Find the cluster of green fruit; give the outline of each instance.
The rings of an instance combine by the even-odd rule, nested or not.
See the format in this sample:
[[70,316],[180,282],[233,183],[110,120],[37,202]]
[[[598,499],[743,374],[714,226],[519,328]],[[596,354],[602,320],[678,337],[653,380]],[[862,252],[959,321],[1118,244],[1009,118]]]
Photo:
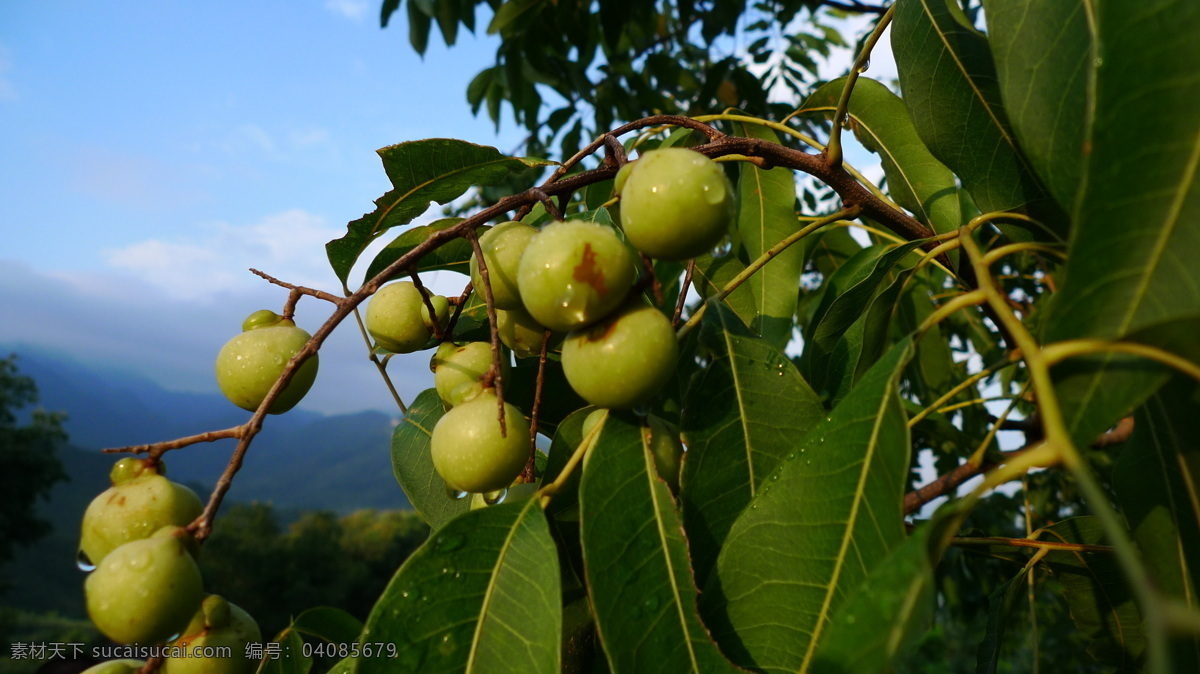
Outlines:
[[[256,664],[245,657],[245,644],[262,639],[257,624],[245,611],[216,595],[205,595],[201,575],[194,558],[199,548],[185,526],[197,518],[204,509],[199,498],[191,489],[166,479],[163,462],[126,457],[115,464],[110,474],[112,486],[93,500],[84,514],[80,545],[80,566],[91,570],[85,582],[86,604],[90,619],[105,636],[120,644],[150,644],[166,642],[170,651],[182,655],[165,659],[161,670],[170,673],[209,672],[217,674],[240,674],[253,671]],[[89,672],[131,672],[143,664],[138,661],[115,661],[95,666]],[[182,654],[210,648],[228,647],[231,658],[186,657]]]
[[[633,291],[638,274],[637,254],[670,261],[688,260],[714,248],[727,234],[734,214],[734,191],[719,164],[689,149],[670,148],[647,152],[621,168],[613,183],[621,200],[620,219],[624,240],[613,227],[582,221],[556,221],[539,228],[520,222],[505,222],[489,229],[478,238],[483,264],[474,255],[470,262],[471,281],[477,293],[490,286],[500,342],[519,359],[539,355],[546,330],[552,332],[566,380],[579,396],[597,408],[633,408],[648,405],[674,374],[679,349],[670,319]],[[492,382],[506,372],[493,372],[491,344],[441,342],[448,321],[450,301],[406,280],[386,284],[372,297],[366,312],[366,328],[380,349],[400,354],[438,346],[431,364],[438,393],[449,409],[432,430],[431,450],[434,467],[450,489],[464,493],[487,493],[507,488],[519,476],[529,456],[529,424],[519,409],[506,402],[502,430]],[[223,348],[216,362],[220,389],[237,405],[252,410],[257,409],[290,359],[301,349],[310,336],[291,322],[267,310],[249,316],[241,333]],[[268,410],[277,414],[293,407],[311,386],[317,370],[316,357],[307,360]],[[665,446],[678,446],[678,436]]]

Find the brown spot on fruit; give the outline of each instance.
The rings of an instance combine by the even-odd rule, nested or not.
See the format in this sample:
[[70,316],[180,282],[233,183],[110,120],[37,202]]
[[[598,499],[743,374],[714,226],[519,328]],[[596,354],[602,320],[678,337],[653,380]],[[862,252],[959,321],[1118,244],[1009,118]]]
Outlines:
[[581,262],[574,269],[573,276],[574,280],[588,285],[594,289],[601,298],[605,297],[608,291],[606,285],[603,271],[596,262],[596,254],[590,243],[585,243]]

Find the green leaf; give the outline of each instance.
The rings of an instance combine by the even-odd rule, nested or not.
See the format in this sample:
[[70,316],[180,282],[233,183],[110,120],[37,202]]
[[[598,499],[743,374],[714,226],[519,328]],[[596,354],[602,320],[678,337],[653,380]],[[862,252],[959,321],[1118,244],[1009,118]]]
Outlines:
[[446,484],[434,469],[430,451],[430,441],[434,426],[444,413],[443,403],[435,389],[427,389],[418,395],[408,408],[408,412],[393,433],[391,452],[393,470],[398,481],[416,512],[434,529],[441,527],[448,521],[470,509],[470,498],[454,499],[448,494]]
[[304,641],[301,634],[290,629],[285,629],[274,641],[282,645],[280,657],[264,657],[260,662],[257,671],[261,674],[308,674],[313,664],[312,658],[304,654]]
[[[922,222],[928,224],[939,234],[956,230],[962,223],[957,184],[954,174],[933,156],[919,137],[903,101],[882,84],[870,78],[859,77],[849,100],[848,112],[855,134],[867,149],[879,155],[887,179],[888,191],[898,204],[909,210]],[[846,80],[843,76],[824,85],[806,99],[801,109],[828,111],[831,115],[836,109]]]
[[[1119,565],[1111,553],[1093,553],[1069,551],[1051,551],[1044,559],[1045,566],[1064,586],[1071,617],[1078,629],[1090,639],[1088,651],[1097,661],[1114,667],[1121,672],[1141,672],[1139,663],[1145,646],[1139,611],[1126,584]],[[1045,529],[1042,540],[1090,544],[1105,544],[1102,527],[1095,517],[1086,516],[1067,519]]]
[[[1200,578],[1200,497],[1196,488],[1200,481],[1200,449],[1195,442],[1200,433],[1200,417],[1195,413],[1200,406],[1200,390],[1189,380],[1178,377],[1149,400],[1135,417],[1135,431],[1120,455],[1113,471],[1113,486],[1149,574],[1165,596],[1173,597],[1194,609],[1200,608],[1196,595],[1196,583]],[[1180,635],[1173,645],[1173,664],[1177,671],[1200,671],[1200,639]]]
[[1035,0],[984,0],[991,51],[994,58],[1000,90],[1014,131],[1031,164],[1048,190],[1065,210],[1073,206],[1081,172],[1087,77],[1091,38],[1087,17],[1090,3],[1082,0],[1050,2]]
[[797,442],[794,449],[735,522],[718,559],[716,571],[704,593],[706,619],[726,654],[738,664],[769,671],[806,671],[813,663],[816,647],[839,607],[896,545],[904,540],[902,500],[908,474],[909,436],[897,388],[899,373],[913,353],[910,339],[894,346],[867,374],[826,420]]
[[834,674],[869,674],[888,671],[893,661],[927,630],[932,622],[936,593],[934,569],[966,513],[954,503],[940,509],[931,520],[921,525],[901,544],[895,547],[882,562],[878,563],[867,578],[836,611],[819,646],[810,671]]
[[427,48],[431,24],[431,17],[420,9],[418,3],[414,0],[409,0],[407,4],[407,11],[409,27],[409,38],[411,46],[418,54],[423,55]]
[[657,476],[652,452],[634,418],[609,413],[596,443],[585,458],[579,494],[583,550],[588,585],[600,638],[613,673],[652,671],[705,673],[735,670],[718,651],[697,613],[697,592],[688,562],[688,547],[676,505],[668,486]]
[[290,629],[305,635],[315,637],[334,644],[345,644],[357,641],[363,627],[362,622],[344,610],[331,607],[316,607],[304,611],[293,619]]
[[[795,211],[796,193],[795,176],[787,168],[760,169],[751,163],[739,163],[737,229],[748,260],[754,260],[799,228]],[[797,290],[804,263],[803,248],[792,246],[775,257],[747,281],[756,306],[756,316],[750,324],[769,342],[782,349],[791,339],[793,322],[798,302]],[[758,138],[777,143],[779,139],[774,132],[761,126],[737,122],[733,124],[733,133],[740,136]]]
[[813,428],[826,413],[819,399],[783,352],[754,334],[726,305],[712,300],[700,326],[700,343],[707,351],[710,362],[688,388],[681,426],[689,448],[683,461],[681,498],[684,520],[690,541],[698,582],[704,585],[730,527],[766,479],[795,447],[795,439]]
[[350,270],[366,247],[386,230],[409,222],[427,209],[432,201],[443,205],[460,196],[472,187],[497,184],[519,170],[551,164],[543,159],[506,157],[494,148],[451,139],[429,139],[403,143],[378,150],[393,189],[377,200],[375,210],[350,223],[346,235],[326,244],[327,256],[338,278],[345,283]]
[[[1140,333],[1150,341],[1200,319],[1200,266],[1194,263],[1200,242],[1200,116],[1179,112],[1200,108],[1200,49],[1200,4],[1157,0],[1138,4],[1109,0],[1096,3],[1098,42],[1090,61],[1086,137],[1087,156],[1073,216],[1074,225],[1064,277],[1048,313],[1045,335],[1048,341],[1082,338],[1121,339]],[[1163,378],[1141,366],[1129,372],[1129,359],[1090,358],[1054,375],[1065,419],[1077,443],[1085,444],[1161,385]]]
[[983,212],[1017,210],[1046,198],[1030,168],[1009,125],[1001,98],[994,63],[985,37],[971,26],[955,0],[896,0],[891,39],[904,100],[917,131],[931,153],[955,173]]
[[482,508],[458,517],[438,531],[400,567],[368,617],[360,643],[396,643],[398,658],[360,658],[352,671],[362,674],[403,671],[438,672],[558,672],[560,659],[561,599],[558,554],[537,498],[521,502]]
[[[746,269],[746,263],[731,252],[715,257],[709,253],[695,259],[693,283],[698,294],[706,300],[716,295],[739,274]],[[757,305],[749,284],[741,284],[723,300],[746,325],[753,325],[757,316]]]
[[988,619],[985,635],[978,648],[975,674],[997,674],[1004,636],[1010,623],[1014,622],[1013,613],[1017,604],[1028,592],[1028,577],[1034,566],[1032,561],[1023,567],[1017,575],[1002,584],[988,597]]
[[[548,455],[546,467],[542,479],[542,484],[548,484],[557,478],[584,438],[582,430],[584,420],[595,408],[589,407],[578,410],[565,418],[556,429]],[[547,507],[547,513],[557,520],[578,520],[578,488],[582,472],[577,470],[568,477],[563,486],[554,496]]]
[[[443,218],[427,225],[412,227],[404,231],[375,256],[364,275],[364,282],[372,278],[398,259],[426,240],[434,233],[448,229],[461,222],[462,218]],[[413,268],[417,271],[447,270],[469,275],[469,262],[473,252],[471,245],[466,239],[456,238],[442,245],[421,258]],[[481,235],[490,228],[485,226],[477,230]]]
[[544,0],[506,0],[496,11],[486,33],[490,35],[502,32],[511,24],[533,9],[544,3]]
[[831,350],[838,338],[861,316],[878,289],[897,264],[922,244],[920,240],[900,245],[863,249],[873,257],[877,255],[876,259],[860,266],[844,266],[837,275],[838,281],[830,285],[838,290],[833,294],[827,294],[810,327],[811,338],[818,350]]

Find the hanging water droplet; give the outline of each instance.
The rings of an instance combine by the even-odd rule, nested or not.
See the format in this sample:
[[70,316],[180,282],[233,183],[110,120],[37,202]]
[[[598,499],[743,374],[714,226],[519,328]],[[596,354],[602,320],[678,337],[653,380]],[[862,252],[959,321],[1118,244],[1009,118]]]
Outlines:
[[857,70],[859,74],[863,74],[869,70],[871,64],[870,57],[863,62],[863,63]]
[[732,241],[727,235],[712,249],[711,256],[718,259],[729,255],[732,250]]
[[436,549],[443,552],[449,552],[461,548],[465,541],[465,537],[459,534],[445,534],[438,537],[435,543]]
[[503,489],[485,493],[483,497],[485,504],[490,505],[497,505],[504,502],[508,494],[508,488],[501,488]]
[[642,404],[633,407],[631,411],[636,415],[640,417],[646,417],[650,412],[650,406],[647,404]]
[[448,497],[454,500],[460,500],[468,496],[468,492],[456,489],[448,485],[445,486],[445,491]]
[[78,569],[84,572],[92,572],[97,567],[91,561],[87,554],[82,549],[78,551],[76,562],[76,565]]

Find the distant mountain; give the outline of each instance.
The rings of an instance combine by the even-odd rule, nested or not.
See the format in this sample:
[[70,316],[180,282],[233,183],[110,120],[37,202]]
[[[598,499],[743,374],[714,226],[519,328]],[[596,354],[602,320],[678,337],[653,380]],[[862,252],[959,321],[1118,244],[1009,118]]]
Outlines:
[[[73,568],[81,518],[88,503],[109,485],[108,472],[118,457],[99,453],[100,448],[164,440],[233,426],[246,420],[248,413],[234,407],[221,396],[167,391],[150,380],[121,371],[92,369],[69,357],[25,346],[0,346],[0,355],[16,353],[19,372],[36,380],[41,408],[67,413],[70,445],[60,450],[69,480],[54,487],[48,502],[39,503],[38,515],[51,521],[54,532],[29,548],[19,548],[12,562],[4,566],[5,578],[30,580],[16,583],[0,602],[36,610],[56,610],[67,615],[82,615],[82,574]],[[300,409],[269,418],[252,446],[226,501],[270,501],[282,515],[302,510],[330,510],[343,514],[362,508],[395,509],[411,507],[391,471],[389,446],[394,420],[379,411],[329,417]],[[204,500],[224,468],[235,445],[229,440],[172,451],[165,456],[169,478],[192,486]]]

